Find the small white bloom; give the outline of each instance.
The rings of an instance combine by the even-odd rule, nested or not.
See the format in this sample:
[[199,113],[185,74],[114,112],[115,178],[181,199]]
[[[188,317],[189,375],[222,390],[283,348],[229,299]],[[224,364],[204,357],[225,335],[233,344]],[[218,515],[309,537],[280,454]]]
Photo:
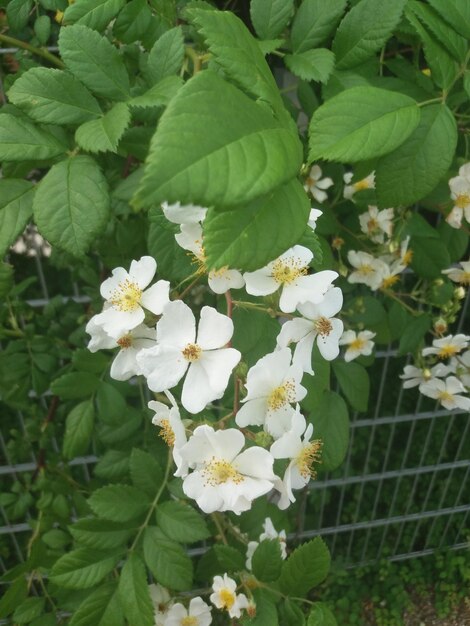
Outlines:
[[442,273],[448,275],[451,280],[455,282],[470,286],[470,260],[468,261],[463,261],[459,263],[460,267],[453,267],[442,271]]
[[291,351],[285,347],[263,357],[248,371],[246,387],[248,392],[243,401],[243,405],[236,415],[236,422],[238,426],[243,427],[250,425],[263,426],[273,437],[277,438],[290,429],[293,410],[291,404],[302,400],[308,391],[300,384],[303,374],[302,368],[298,365],[291,365]]
[[155,626],[164,626],[164,620],[171,603],[171,598],[168,590],[163,587],[159,584],[150,584],[148,587],[150,595],[154,608]]
[[188,473],[188,463],[181,457],[180,450],[187,441],[185,429],[176,403],[174,398],[170,392],[165,392],[169,398],[172,405],[171,407],[157,401],[150,401],[147,406],[156,413],[152,419],[152,423],[161,428],[160,435],[167,445],[172,448],[173,459],[177,467],[177,471],[173,475],[184,478]]
[[324,202],[328,197],[325,190],[330,188],[334,183],[332,179],[328,177],[322,178],[322,171],[319,165],[313,165],[307,178],[304,185],[304,189],[312,194],[315,200],[320,203]]
[[316,474],[312,466],[320,460],[321,440],[311,440],[313,432],[313,424],[306,425],[305,417],[297,409],[293,418],[291,430],[272,444],[270,451],[275,459],[291,459],[285,473],[282,482],[281,496],[278,505],[281,510],[288,507],[290,502],[296,502],[292,490],[303,488]]
[[146,290],[146,288],[153,279],[157,266],[156,262],[152,257],[144,256],[138,261],[132,261],[129,272],[120,266],[112,271],[112,276],[103,282],[100,289],[101,294],[106,300],[107,305],[102,312],[95,317],[96,324],[101,325],[108,334],[117,338],[122,336],[143,322],[145,317],[144,308],[157,315],[161,314],[164,306],[169,300],[169,289],[170,285],[168,281],[160,280]]
[[190,308],[180,300],[167,303],[157,324],[157,346],[141,351],[137,358],[151,390],[157,392],[164,391],[173,387],[180,381],[188,370],[183,386],[181,401],[185,409],[192,413],[198,413],[210,402],[223,396],[233,369],[239,362],[241,355],[238,350],[223,347],[231,340],[233,332],[233,323],[231,319],[217,312],[214,308],[206,306],[202,308],[197,336],[195,318]]
[[338,342],[343,332],[343,321],[332,317],[341,310],[343,302],[343,296],[340,288],[334,287],[326,292],[323,301],[316,305],[308,303],[300,304],[297,308],[303,317],[290,320],[284,323],[277,338],[277,342],[280,347],[285,347],[292,343],[297,343],[293,358],[293,363],[300,366],[305,373],[314,374],[311,364],[312,352],[315,338],[321,355],[327,360],[333,360],[338,356],[339,352]]
[[386,234],[389,239],[392,235],[394,210],[392,208],[384,209],[380,211],[376,206],[369,206],[368,211],[359,215],[359,220],[362,232],[366,234],[373,242],[383,244]]
[[347,363],[361,355],[367,356],[371,354],[374,346],[374,342],[370,340],[377,334],[367,330],[357,333],[353,330],[349,330],[344,332],[339,342],[339,345],[344,345],[348,346],[345,353],[344,358]]
[[449,185],[451,193],[451,197],[454,202],[454,206],[451,212],[446,218],[448,223],[452,226],[458,228],[460,227],[463,216],[465,216],[465,219],[470,223],[470,162],[460,167],[458,176],[454,177],[449,180]]
[[409,248],[410,236],[406,236],[401,242],[400,247],[400,255],[399,259],[401,264],[405,267],[409,265],[412,259],[413,255],[413,251]]
[[211,270],[208,275],[208,283],[213,292],[221,295],[230,289],[240,289],[245,285],[245,281],[242,275],[237,269],[229,269],[226,265],[218,270]]
[[457,376],[464,386],[470,390],[470,350],[468,350],[458,357],[453,357],[449,364],[449,369]]
[[343,192],[343,197],[346,199],[352,199],[356,192],[368,189],[375,189],[375,172],[373,172],[363,179],[359,181],[352,183],[353,174],[352,172],[348,172],[344,174],[343,178],[345,185]]
[[194,205],[182,205],[178,202],[170,205],[166,202],[162,202],[162,209],[165,216],[169,221],[178,224],[185,224],[201,222],[206,218],[207,208]]
[[399,276],[406,268],[406,266],[402,264],[401,260],[397,260],[390,264],[387,263],[383,257],[379,259],[383,264],[381,267],[382,281],[380,285],[380,289],[388,289],[394,285],[395,283],[399,281]]
[[293,312],[298,304],[305,302],[319,303],[323,298],[325,293],[330,287],[332,283],[338,276],[336,272],[328,270],[321,271],[314,274],[308,274],[308,266],[313,257],[313,253],[304,246],[296,245],[288,250],[279,257],[263,268],[252,272],[248,272],[244,274],[247,292],[252,295],[265,296],[273,293],[282,287],[279,306],[282,312]]
[[194,255],[195,259],[202,268],[205,267],[205,254],[203,246],[203,234],[201,225],[197,222],[193,223],[181,224],[180,229],[180,233],[175,233],[175,239],[180,246]]
[[387,272],[388,268],[386,264],[380,259],[378,259],[366,252],[349,250],[348,255],[348,262],[356,269],[348,277],[348,282],[355,283],[365,284],[375,291],[380,287]]
[[466,390],[462,383],[454,376],[450,376],[444,381],[436,378],[420,385],[420,392],[429,397],[438,400],[446,409],[451,410],[457,408],[465,410],[470,410],[470,398],[458,394],[466,393]]
[[462,334],[458,334],[454,336],[451,335],[438,339],[433,340],[432,347],[425,348],[421,351],[423,356],[435,355],[439,358],[443,359],[452,357],[468,347],[470,336]]
[[246,609],[248,605],[248,598],[243,594],[237,594],[236,591],[237,586],[235,581],[226,574],[224,574],[223,577],[219,576],[214,577],[212,588],[213,592],[210,597],[211,601],[217,608],[227,610],[230,617],[235,618],[239,618],[243,609]]
[[463,217],[464,213],[463,214],[463,209],[458,207],[454,207],[451,211],[446,217],[446,222],[453,228],[460,229],[461,227]]
[[411,388],[422,384],[434,378],[443,377],[448,375],[452,371],[451,368],[439,363],[430,369],[426,368],[420,368],[410,365],[406,365],[404,368],[404,372],[399,376],[403,381],[403,388]]
[[237,514],[250,509],[253,500],[270,491],[276,478],[273,472],[273,458],[267,450],[256,446],[251,447],[242,452],[245,442],[245,436],[236,428],[216,431],[210,426],[202,425],[197,427],[188,442],[180,450],[181,455],[194,470],[183,480],[183,491],[189,497],[195,500],[201,509],[206,513],[217,511],[231,511]]
[[259,537],[259,541],[250,541],[247,546],[246,559],[246,568],[250,570],[252,569],[252,558],[256,549],[263,540],[276,540],[280,543],[281,557],[284,561],[287,557],[286,540],[286,531],[282,530],[278,533],[275,528],[271,519],[267,517],[262,525],[264,530]]
[[196,597],[190,600],[189,610],[185,608],[183,604],[177,603],[172,606],[168,612],[164,622],[164,626],[209,626],[212,622],[211,611],[211,607],[204,602],[201,597]]
[[317,220],[323,213],[324,212],[318,209],[312,208],[311,209],[309,216],[308,225],[313,231],[315,231],[317,224]]

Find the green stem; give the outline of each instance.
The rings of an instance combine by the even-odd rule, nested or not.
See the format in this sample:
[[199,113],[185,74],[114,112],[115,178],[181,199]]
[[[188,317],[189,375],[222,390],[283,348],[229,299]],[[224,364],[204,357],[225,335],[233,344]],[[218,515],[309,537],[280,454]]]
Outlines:
[[0,41],[14,47],[22,48],[30,52],[47,60],[54,65],[62,69],[66,67],[65,66],[61,59],[44,48],[39,48],[21,40],[8,36],[9,35],[0,34]]
[[225,545],[228,545],[228,543],[223,527],[219,518],[219,513],[215,512],[211,514],[211,517],[218,531],[222,541]]
[[418,107],[422,107],[430,104],[439,103],[443,103],[445,99],[444,97],[437,97],[439,98],[435,98],[427,100],[420,102],[417,103]]

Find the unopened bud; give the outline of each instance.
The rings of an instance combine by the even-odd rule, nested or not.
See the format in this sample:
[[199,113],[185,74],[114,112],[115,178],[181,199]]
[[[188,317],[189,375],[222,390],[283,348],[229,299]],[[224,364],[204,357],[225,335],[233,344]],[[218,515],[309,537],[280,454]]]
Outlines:
[[343,246],[345,242],[344,239],[338,236],[336,237],[334,237],[331,244],[333,249],[340,250],[342,246]]
[[247,613],[250,618],[254,618],[256,616],[257,610],[256,605],[253,600],[250,600],[248,604],[246,609]]
[[434,285],[438,287],[442,286],[444,284],[444,280],[441,278],[437,278],[439,279],[434,280]]
[[434,323],[434,330],[439,334],[443,334],[447,331],[448,327],[446,320],[442,318],[438,318]]
[[465,290],[461,285],[454,290],[454,294],[455,298],[460,300],[464,298],[465,298],[466,292]]
[[257,445],[264,448],[268,448],[271,444],[273,440],[272,436],[268,433],[263,431],[256,433],[254,441],[255,441],[256,445]]
[[428,380],[432,378],[432,374],[430,370],[427,368],[426,367],[423,371],[423,378],[426,380]]
[[246,362],[242,361],[240,361],[235,370],[235,374],[240,378],[245,381],[247,375],[248,369]]

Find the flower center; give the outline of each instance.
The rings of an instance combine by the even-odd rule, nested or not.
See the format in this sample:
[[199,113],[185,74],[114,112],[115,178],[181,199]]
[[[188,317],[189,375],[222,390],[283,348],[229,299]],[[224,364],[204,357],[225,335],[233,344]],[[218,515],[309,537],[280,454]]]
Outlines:
[[470,285],[470,272],[464,271],[461,274],[458,282],[463,283],[461,284],[466,284]]
[[323,336],[328,336],[333,328],[330,319],[322,316],[314,321],[314,326],[318,333]]
[[367,227],[369,232],[373,232],[379,229],[379,224],[377,220],[375,218],[371,218],[367,223]]
[[183,349],[182,353],[185,359],[190,362],[194,362],[198,360],[201,356],[202,350],[199,345],[194,343],[190,343]]
[[313,178],[315,177],[309,176],[306,181],[307,186],[310,187],[314,187],[316,184],[318,179]]
[[213,457],[211,461],[206,463],[204,468],[201,472],[205,479],[205,484],[214,487],[229,482],[234,482],[235,484],[239,484],[244,481],[244,476],[239,473],[231,463],[223,459],[217,459]]
[[222,278],[226,276],[228,272],[229,268],[228,266],[225,266],[217,270],[211,270],[210,275],[214,278]]
[[117,340],[117,344],[122,348],[120,349],[126,349],[132,346],[132,336],[129,334],[124,335],[124,336]]
[[299,277],[307,274],[307,268],[301,259],[294,257],[289,257],[289,258],[275,261],[272,267],[272,276],[277,283],[287,285],[291,284],[296,281]]
[[357,338],[349,344],[348,348],[351,350],[357,351],[361,351],[364,347],[367,341],[361,338]]
[[410,261],[411,262],[413,255],[413,251],[411,250],[407,250],[403,255],[401,259],[402,263],[405,265],[409,265]]
[[161,429],[159,435],[165,442],[169,447],[173,447],[175,443],[175,434],[172,428],[168,419],[162,419],[159,425]]
[[227,588],[220,589],[219,596],[222,603],[222,608],[226,608],[229,611],[232,607],[235,602],[235,594],[232,592]]
[[139,308],[142,291],[138,285],[128,279],[123,280],[111,295],[109,302],[120,311],[125,312],[132,312]]
[[315,478],[316,472],[312,465],[316,463],[320,462],[321,450],[323,445],[321,440],[314,440],[304,446],[302,450],[295,460],[300,473],[305,478],[309,478],[307,477]]
[[358,191],[365,190],[370,188],[370,185],[366,178],[357,182],[353,185],[355,190]]
[[392,275],[383,279],[381,287],[383,288],[387,288],[394,285],[400,279],[398,275]]
[[444,359],[453,356],[459,352],[459,350],[456,346],[451,344],[449,344],[442,346],[439,350],[438,357]]
[[470,195],[468,194],[458,194],[455,200],[455,206],[456,206],[463,209],[470,205]]
[[188,616],[183,618],[180,622],[181,626],[198,626],[199,622],[197,618],[193,616]]
[[368,264],[363,264],[358,267],[357,270],[359,273],[366,276],[372,273],[374,273],[374,270],[372,266]]
[[444,401],[449,401],[453,403],[453,395],[446,391],[443,391],[439,393],[438,398],[441,402]]
[[268,407],[271,410],[277,410],[285,405],[295,401],[295,385],[294,381],[286,381],[281,385],[275,388],[270,394],[267,401]]

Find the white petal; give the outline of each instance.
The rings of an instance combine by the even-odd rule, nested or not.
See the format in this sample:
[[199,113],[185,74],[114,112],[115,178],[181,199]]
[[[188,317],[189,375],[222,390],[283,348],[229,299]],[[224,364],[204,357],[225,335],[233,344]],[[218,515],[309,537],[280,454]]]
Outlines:
[[246,387],[248,392],[245,400],[269,395],[273,389],[281,385],[286,376],[291,364],[291,353],[289,348],[282,348],[259,359],[255,365],[248,371]]
[[241,354],[238,350],[231,348],[222,348],[220,349],[207,351],[203,352],[202,356],[198,363],[205,371],[211,387],[217,395],[214,399],[222,397],[228,384],[229,379],[233,369],[237,365],[241,358]]
[[136,282],[141,289],[144,289],[152,280],[155,274],[157,268],[157,264],[154,258],[149,256],[144,256],[138,261],[132,261],[129,272],[129,277],[132,282]]
[[299,341],[308,335],[313,329],[313,324],[308,320],[300,318],[295,318],[284,323],[277,338],[277,344],[281,347],[287,347],[290,343]]
[[329,320],[333,327],[328,336],[317,335],[317,344],[320,352],[324,359],[330,361],[336,358],[339,353],[339,340],[343,332],[343,322],[335,318]]
[[181,380],[188,366],[188,363],[179,349],[171,346],[162,345],[158,345],[154,347],[140,351],[137,356],[137,361],[143,373],[147,379],[148,386],[152,391],[159,392],[174,387]]
[[341,309],[343,305],[343,295],[341,289],[337,287],[334,287],[327,290],[323,298],[318,304],[312,304],[308,302],[299,304],[298,307],[299,312],[306,317],[312,320],[322,316],[328,318],[330,318],[337,314]]
[[311,332],[299,341],[295,349],[293,359],[293,363],[302,368],[303,371],[312,375],[314,374],[312,367],[312,353],[314,341],[316,336],[316,332]]
[[276,459],[288,458],[292,459],[298,455],[302,448],[301,440],[299,435],[292,431],[289,431],[283,435],[271,445],[270,450],[271,455]]
[[252,272],[247,272],[242,275],[245,281],[245,287],[248,294],[259,296],[265,296],[275,292],[279,286],[278,284],[270,274],[270,271],[265,268]]
[[247,401],[238,411],[236,417],[236,422],[238,426],[243,427],[250,425],[262,426],[264,424],[267,412],[267,402],[265,397],[257,398]]
[[141,371],[136,359],[138,351],[131,347],[120,350],[112,363],[110,371],[110,376],[114,379],[120,381],[125,381],[135,375],[139,375]]
[[208,277],[208,283],[210,288],[217,294],[223,294],[230,289],[240,289],[245,285],[245,281],[242,275],[238,270],[231,269],[227,269],[224,271],[210,271]]
[[233,322],[229,317],[220,313],[214,307],[204,306],[201,311],[196,343],[204,350],[210,350],[223,347],[229,342],[233,334]]
[[104,331],[117,339],[121,337],[131,330],[138,326],[144,321],[145,315],[143,309],[139,307],[133,311],[118,311],[111,306],[99,314],[95,316],[95,322],[103,327]]
[[191,363],[183,385],[181,401],[185,409],[191,413],[195,414],[203,410],[209,402],[217,399],[217,395],[211,386],[206,372],[199,361]]
[[157,315],[161,314],[165,305],[169,302],[169,295],[170,283],[165,280],[160,280],[153,285],[142,294],[140,301],[141,305],[153,313]]
[[103,298],[107,300],[110,298],[121,282],[129,279],[129,275],[127,271],[121,267],[112,269],[112,276],[107,279],[101,284],[100,288],[100,292]]
[[189,306],[180,300],[167,303],[164,308],[162,317],[157,324],[157,339],[159,343],[174,346],[183,349],[187,344],[195,342],[196,330],[196,324],[194,316]]

